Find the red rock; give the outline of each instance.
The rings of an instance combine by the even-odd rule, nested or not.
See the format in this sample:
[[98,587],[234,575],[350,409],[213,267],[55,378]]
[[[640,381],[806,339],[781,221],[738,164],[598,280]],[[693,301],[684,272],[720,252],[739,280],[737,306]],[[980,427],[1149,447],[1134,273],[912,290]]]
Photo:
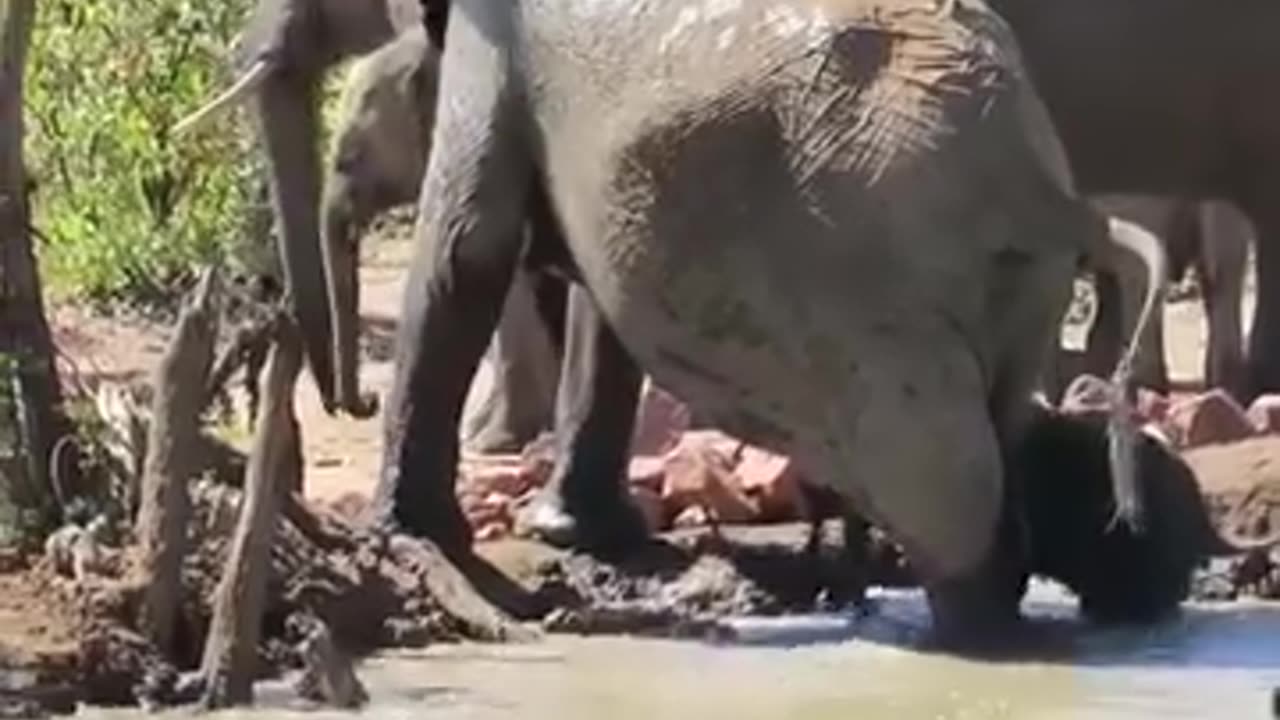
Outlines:
[[348,491],[328,503],[329,507],[342,517],[350,521],[359,521],[363,519],[370,506],[369,498],[363,494],[355,492]]
[[719,432],[686,433],[679,446],[667,454],[661,498],[668,513],[677,516],[689,506],[700,505],[720,522],[731,523],[747,522],[759,517],[759,507],[744,491],[733,471],[732,451],[725,453],[719,439],[727,437]]
[[685,405],[668,393],[649,381],[645,386],[639,405],[631,447],[632,453],[638,455],[661,455],[671,450],[679,443],[682,433],[689,429],[691,420],[690,410]]
[[628,476],[629,481],[632,486],[639,486],[657,493],[661,492],[665,474],[665,458],[658,456],[636,456],[629,461]]
[[482,542],[497,540],[507,536],[511,534],[511,528],[509,524],[501,522],[490,522],[477,528],[474,534],[475,541]]
[[1108,382],[1095,376],[1086,374],[1078,376],[1073,380],[1064,392],[1060,405],[1061,412],[1068,414],[1087,414],[1097,412],[1106,412],[1109,408],[1110,386]]
[[1157,392],[1144,388],[1140,388],[1137,393],[1136,408],[1138,415],[1144,420],[1159,423],[1164,421],[1167,417],[1171,403],[1168,397]]
[[513,497],[497,492],[485,494],[473,492],[466,492],[459,495],[459,504],[462,511],[471,526],[475,529],[479,529],[494,523],[511,524]]
[[719,430],[709,429],[701,429],[684,432],[679,439],[679,443],[673,450],[694,446],[711,448],[729,460],[731,464],[735,464],[740,451],[745,450],[746,444],[740,440]]
[[762,522],[778,522],[800,519],[805,516],[805,506],[800,487],[800,476],[792,459],[755,446],[746,446],[735,471],[747,496],[755,500],[759,508]]
[[1169,408],[1166,424],[1174,441],[1178,446],[1186,448],[1237,441],[1255,435],[1255,430],[1244,410],[1229,394],[1222,390],[1217,389],[1176,403]]
[[648,529],[650,533],[657,533],[667,529],[667,514],[659,491],[643,485],[634,484],[629,487],[631,499],[644,518]]
[[1270,394],[1258,397],[1250,406],[1247,412],[1247,416],[1253,426],[1259,433],[1270,434],[1280,433],[1280,395]]
[[1147,422],[1141,426],[1140,431],[1157,441],[1167,448],[1173,448],[1174,445],[1169,432],[1162,424],[1154,422]]
[[484,494],[495,492],[514,497],[519,496],[545,482],[545,477],[538,466],[523,462],[517,458],[500,460],[490,459],[466,462],[461,471],[460,486],[468,490]]
[[678,513],[672,522],[672,528],[688,528],[709,525],[709,518],[707,510],[703,507],[699,505],[694,505],[685,508]]

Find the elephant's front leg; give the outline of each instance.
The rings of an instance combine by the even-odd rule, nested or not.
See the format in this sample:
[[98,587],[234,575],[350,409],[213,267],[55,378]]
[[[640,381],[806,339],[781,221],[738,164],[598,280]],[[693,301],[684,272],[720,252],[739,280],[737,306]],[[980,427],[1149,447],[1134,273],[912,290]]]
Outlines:
[[384,453],[375,504],[376,519],[391,527],[433,539],[449,554],[467,554],[472,536],[453,493],[458,453],[458,419],[468,387],[498,320],[520,254],[527,195],[534,178],[523,111],[507,57],[496,47],[493,35],[504,30],[475,26],[479,15],[488,24],[504,25],[499,9],[479,7],[472,13],[459,13],[449,26],[435,136],[420,202],[417,249],[406,285],[397,346],[395,374],[384,418]]
[[588,292],[578,284],[570,285],[564,353],[555,411],[557,459],[551,482],[521,516],[521,526],[549,541],[606,553],[627,552],[645,541],[647,532],[643,518],[631,502],[625,482],[639,392],[643,378],[642,372],[597,310]]

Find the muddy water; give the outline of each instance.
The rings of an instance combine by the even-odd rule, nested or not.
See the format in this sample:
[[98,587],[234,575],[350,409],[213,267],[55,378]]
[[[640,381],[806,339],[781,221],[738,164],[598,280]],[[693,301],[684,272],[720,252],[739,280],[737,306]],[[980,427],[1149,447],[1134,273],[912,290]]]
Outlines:
[[[1070,602],[1052,586],[1037,585],[1028,600],[1027,612],[1039,619],[1034,653],[1016,662],[979,662],[931,654],[917,647],[928,619],[918,594],[908,592],[879,596],[879,611],[861,620],[837,616],[735,620],[740,639],[731,644],[604,638],[556,638],[521,647],[457,646],[383,656],[365,662],[359,670],[374,699],[366,714],[378,718],[621,720],[660,718],[732,718],[736,720],[791,718],[810,720],[995,719],[1269,718],[1272,687],[1280,683],[1280,606],[1237,604],[1192,606],[1181,619],[1143,632],[1090,630],[1071,620]],[[301,712],[284,685],[261,686],[257,710],[222,713],[224,718],[275,718]],[[93,709],[84,716],[105,719],[128,715]],[[306,718],[330,717],[329,713],[310,712]]]

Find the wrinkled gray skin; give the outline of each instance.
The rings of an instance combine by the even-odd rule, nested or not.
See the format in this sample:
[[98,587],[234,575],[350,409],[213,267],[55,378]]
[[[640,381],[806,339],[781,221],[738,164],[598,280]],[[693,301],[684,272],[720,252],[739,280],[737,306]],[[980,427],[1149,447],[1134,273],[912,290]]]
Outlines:
[[435,141],[424,184],[417,255],[407,285],[377,504],[386,523],[434,538],[452,552],[465,553],[470,534],[452,495],[459,411],[525,247],[524,218],[546,216],[562,231],[567,258],[626,349],[659,382],[730,432],[799,458],[813,477],[828,478],[903,544],[923,578],[941,637],[974,640],[1014,619],[1026,562],[1015,486],[1000,468],[1027,425],[1030,390],[1050,355],[1080,257],[1110,243],[1106,223],[1074,194],[1051,124],[1020,68],[1016,47],[1004,24],[977,2],[821,0],[693,5],[672,0],[616,4],[458,1],[446,33]]
[[[1209,387],[1222,387],[1243,400],[1247,392],[1247,378],[1244,358],[1241,310],[1247,255],[1253,232],[1247,219],[1231,204],[1219,201],[1200,202],[1147,196],[1115,195],[1095,198],[1095,204],[1103,212],[1133,221],[1164,240],[1169,260],[1169,280],[1178,280],[1193,266],[1196,270],[1207,317],[1208,339],[1203,365],[1203,375]],[[1098,277],[1098,312],[1090,332],[1085,369],[1096,375],[1115,365],[1123,329],[1133,328],[1146,279],[1121,273],[1121,277],[1103,276]],[[1164,392],[1169,389],[1160,312],[1156,314],[1144,335],[1135,373],[1137,382]]]
[[1092,194],[1150,194],[1230,201],[1242,210],[1257,231],[1258,306],[1249,335],[1245,396],[1280,389],[1280,201],[1280,94],[1267,90],[1280,84],[1280,43],[1276,43],[1274,29],[1280,26],[1280,4],[1267,0],[1240,0],[1226,9],[1216,0],[991,0],[1009,22],[1021,46],[1028,69],[1062,139],[1080,190]]

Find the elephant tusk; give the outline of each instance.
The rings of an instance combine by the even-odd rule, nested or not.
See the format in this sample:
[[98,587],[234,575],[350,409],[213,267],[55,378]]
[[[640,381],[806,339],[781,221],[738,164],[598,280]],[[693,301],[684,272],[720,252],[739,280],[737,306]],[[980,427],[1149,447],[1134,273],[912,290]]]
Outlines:
[[199,109],[185,117],[173,126],[172,130],[175,135],[183,134],[202,124],[214,115],[241,101],[245,95],[255,90],[272,69],[272,65],[265,60],[257,60],[249,68],[235,83]]

